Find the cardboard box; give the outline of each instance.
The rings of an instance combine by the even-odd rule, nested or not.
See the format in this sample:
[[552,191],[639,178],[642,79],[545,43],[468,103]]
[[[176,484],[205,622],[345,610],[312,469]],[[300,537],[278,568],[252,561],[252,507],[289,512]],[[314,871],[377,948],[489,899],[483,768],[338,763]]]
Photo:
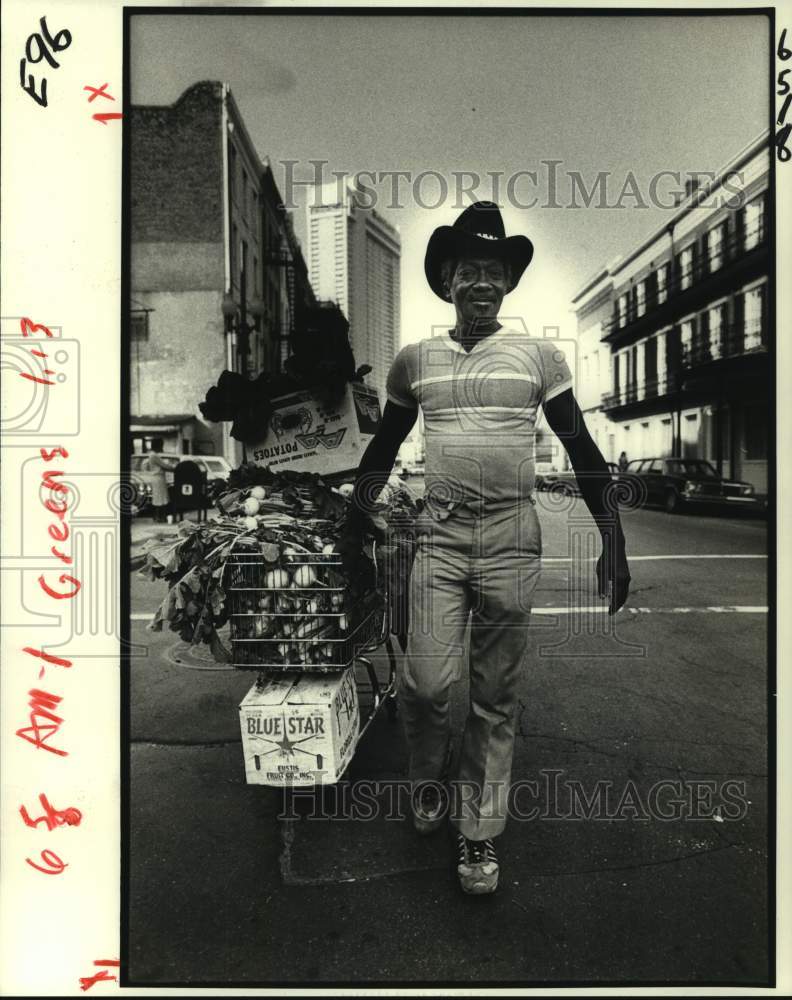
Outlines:
[[338,407],[326,408],[313,396],[306,392],[293,393],[275,400],[275,408],[266,436],[258,442],[247,445],[248,460],[280,471],[286,469],[330,474],[356,469],[364,451],[377,429],[381,419],[381,409],[376,389],[363,383],[349,383]]
[[353,755],[359,728],[359,706],[353,666],[338,674],[309,674],[276,676],[268,680],[262,689],[253,686],[240,704],[241,733],[247,783],[277,786],[327,784],[338,781]]

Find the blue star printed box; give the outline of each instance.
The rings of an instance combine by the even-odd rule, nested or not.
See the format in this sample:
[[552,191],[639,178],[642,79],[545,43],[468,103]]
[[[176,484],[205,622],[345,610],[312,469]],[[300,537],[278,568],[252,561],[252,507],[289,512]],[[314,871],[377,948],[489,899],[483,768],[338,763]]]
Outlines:
[[339,780],[354,752],[359,726],[359,706],[353,666],[341,672],[330,674],[306,674],[265,676],[250,689],[240,705],[240,723],[247,783],[275,786],[304,786],[333,783]]

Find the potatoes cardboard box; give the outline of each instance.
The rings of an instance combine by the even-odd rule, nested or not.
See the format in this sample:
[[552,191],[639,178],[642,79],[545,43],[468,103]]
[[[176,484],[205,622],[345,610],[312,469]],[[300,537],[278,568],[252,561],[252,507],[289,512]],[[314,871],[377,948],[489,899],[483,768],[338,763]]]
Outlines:
[[280,786],[301,786],[332,783],[338,780],[352,757],[359,728],[359,706],[353,666],[341,673],[321,674],[281,675],[267,679],[263,687],[253,686],[240,704],[241,733],[247,783]]
[[342,401],[335,407],[326,407],[308,392],[297,392],[277,399],[267,432],[263,439],[247,446],[248,459],[259,465],[272,467],[280,471],[288,469],[329,474],[356,469],[364,450],[378,428],[381,418],[379,398],[376,389],[361,382],[348,383]]

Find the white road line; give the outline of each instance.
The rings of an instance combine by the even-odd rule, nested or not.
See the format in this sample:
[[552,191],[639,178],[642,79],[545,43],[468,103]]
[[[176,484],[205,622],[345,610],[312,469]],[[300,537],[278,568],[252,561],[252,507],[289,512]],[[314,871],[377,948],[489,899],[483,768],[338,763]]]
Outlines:
[[[659,555],[628,555],[628,562],[648,561],[714,559],[750,559],[767,560],[768,556],[764,554],[681,554]],[[553,563],[569,563],[573,561],[572,557],[543,557],[542,562],[546,564]],[[591,557],[584,561],[596,561],[597,557]]]
[[[768,606],[701,606],[699,607],[673,607],[661,608],[637,607],[627,607],[622,610],[632,614],[678,614],[701,613],[729,613],[768,614]],[[532,608],[532,614],[548,616],[556,615],[591,614],[604,614],[608,612],[607,606],[598,605],[583,607],[536,607]]]
[[[734,606],[667,607],[654,608],[646,607],[629,607],[622,609],[632,614],[678,614],[701,613],[725,613],[768,614],[768,606]],[[532,609],[532,614],[549,616],[554,615],[565,615],[599,613],[607,613],[608,609],[606,605],[582,607],[578,606],[566,607],[537,606]],[[129,619],[133,621],[151,621],[155,615],[148,613],[132,613]]]

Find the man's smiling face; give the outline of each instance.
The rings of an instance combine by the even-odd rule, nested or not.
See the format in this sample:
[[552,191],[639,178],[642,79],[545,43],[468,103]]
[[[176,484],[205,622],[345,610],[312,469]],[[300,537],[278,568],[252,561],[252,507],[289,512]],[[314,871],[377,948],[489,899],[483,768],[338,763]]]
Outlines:
[[479,258],[475,259],[463,258],[457,262],[456,267],[447,285],[450,297],[456,308],[458,322],[468,324],[496,319],[504,297],[510,288],[510,279],[508,266],[501,260]]

